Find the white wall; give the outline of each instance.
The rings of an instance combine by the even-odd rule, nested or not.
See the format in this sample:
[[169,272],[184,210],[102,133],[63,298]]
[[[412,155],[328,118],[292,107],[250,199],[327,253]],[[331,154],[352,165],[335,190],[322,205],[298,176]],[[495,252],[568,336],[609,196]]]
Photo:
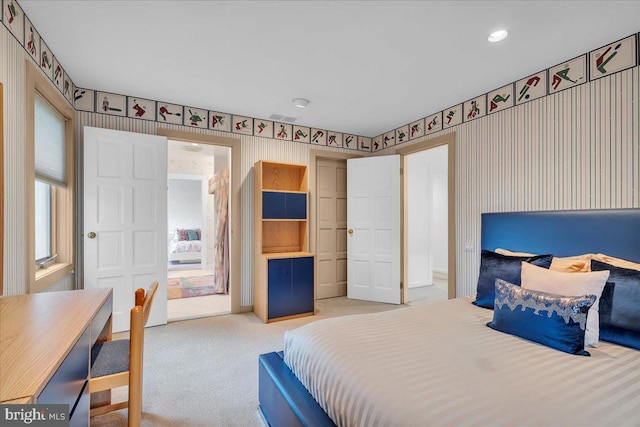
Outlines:
[[408,246],[408,254],[409,270],[408,274],[409,288],[424,286],[433,284],[433,269],[447,273],[447,146],[442,146],[413,154],[408,156],[408,196],[407,200],[409,229]]
[[[203,150],[199,151],[188,144],[170,141],[168,151],[168,173],[182,175],[196,175],[204,177],[205,181],[205,187],[208,187],[208,180],[213,177],[215,164],[213,155],[206,152]],[[212,195],[203,196],[206,205],[198,204],[193,213],[198,215],[198,223],[200,223],[203,231],[203,250],[205,255],[203,267],[208,268],[213,268],[215,244],[214,238],[215,234],[215,213],[214,199]],[[206,224],[202,225],[203,209],[206,209]],[[173,231],[177,227],[173,227],[169,223],[169,231]],[[186,147],[195,151],[188,151],[183,148]]]
[[177,228],[187,228],[189,229],[202,228],[202,180],[188,179],[179,178],[174,173],[174,177],[170,177],[168,183],[168,196],[167,200],[168,208],[168,228],[169,232],[173,232]]
[[432,192],[432,222],[430,244],[432,255],[433,267],[433,271],[443,274],[448,274],[448,184],[446,162],[444,164],[444,169],[431,168]]
[[408,196],[407,200],[409,231],[408,236],[408,272],[409,288],[432,285],[432,261],[429,249],[429,227],[431,220],[430,208],[432,195],[429,167],[422,152],[408,156]]

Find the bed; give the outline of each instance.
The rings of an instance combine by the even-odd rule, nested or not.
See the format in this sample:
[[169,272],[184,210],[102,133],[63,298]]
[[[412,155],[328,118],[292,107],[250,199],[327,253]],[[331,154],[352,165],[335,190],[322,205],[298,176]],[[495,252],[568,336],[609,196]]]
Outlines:
[[192,229],[178,228],[173,232],[168,234],[168,260],[172,262],[187,263],[196,263],[201,262],[202,254],[201,229]]
[[[596,348],[586,348],[591,357],[582,357],[487,327],[498,311],[472,305],[474,298],[466,297],[430,305],[410,307],[379,313],[321,320],[286,333],[284,351],[264,354],[259,357],[259,408],[270,426],[322,426],[505,425],[597,425],[640,426],[640,349],[603,340],[603,332]],[[589,253],[601,253],[640,263],[640,209],[565,211],[482,214],[482,250],[493,251],[497,248],[563,257]],[[640,316],[640,282],[633,282],[638,287],[625,297],[624,304],[634,304],[632,316]],[[615,317],[617,312],[606,312],[601,303],[601,316]],[[621,329],[616,336],[624,338],[627,331]],[[618,289],[610,282],[607,289]],[[605,301],[604,290],[600,302]]]

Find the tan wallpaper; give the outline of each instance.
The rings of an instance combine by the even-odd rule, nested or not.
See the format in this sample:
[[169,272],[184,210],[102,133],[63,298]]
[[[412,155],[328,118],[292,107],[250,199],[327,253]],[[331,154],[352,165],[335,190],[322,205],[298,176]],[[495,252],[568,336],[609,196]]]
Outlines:
[[[479,265],[480,213],[494,211],[640,207],[640,82],[639,69],[631,69],[450,128],[435,135],[456,131],[456,169],[457,286],[457,295],[473,294]],[[26,185],[23,173],[24,154],[24,61],[26,54],[4,27],[0,24],[0,80],[5,84],[5,260],[5,294],[17,294],[26,292],[25,204],[23,197]],[[231,215],[241,215],[241,306],[252,305],[252,197],[253,185],[252,166],[260,159],[307,164],[310,148],[322,149],[318,146],[237,135],[242,142],[241,167],[242,186],[241,193],[242,212]],[[135,132],[155,134],[158,123],[93,113],[77,112],[78,156],[82,158],[82,127],[86,125]],[[223,136],[230,134],[173,125],[161,125],[174,129]],[[54,285],[54,289],[70,288],[72,280]],[[473,243],[474,252],[464,252],[464,244]],[[375,153],[379,155],[394,152],[394,147]],[[75,274],[82,277],[79,265]],[[77,176],[82,176],[80,163]],[[76,246],[82,250],[80,239]],[[424,141],[424,137],[411,142]]]
[[[456,132],[456,218],[457,296],[474,294],[480,262],[480,214],[487,212],[614,208],[640,208],[640,67],[631,69],[485,117],[461,124],[437,134]],[[396,150],[392,147],[375,154],[391,154]],[[470,242],[475,250],[469,253],[463,249]],[[419,138],[416,143],[429,138]]]
[[25,61],[27,54],[4,26],[0,24],[0,80],[4,85],[4,172],[5,186],[4,263],[4,294],[9,295],[25,293],[27,289],[26,268],[26,209],[24,197],[26,187],[24,171],[25,157],[24,141],[25,135]]

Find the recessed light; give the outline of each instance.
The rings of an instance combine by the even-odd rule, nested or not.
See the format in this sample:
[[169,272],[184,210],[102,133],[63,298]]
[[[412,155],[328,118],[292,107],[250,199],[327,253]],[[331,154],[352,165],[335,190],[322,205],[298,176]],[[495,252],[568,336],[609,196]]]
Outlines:
[[310,101],[308,99],[302,98],[296,98],[292,100],[293,104],[293,105],[299,108],[306,108],[308,105]]
[[509,33],[505,30],[498,30],[500,31],[496,31],[489,35],[488,40],[490,42],[498,42],[506,38],[508,34]]
[[199,146],[199,143],[193,143],[192,141],[191,145],[194,146]]

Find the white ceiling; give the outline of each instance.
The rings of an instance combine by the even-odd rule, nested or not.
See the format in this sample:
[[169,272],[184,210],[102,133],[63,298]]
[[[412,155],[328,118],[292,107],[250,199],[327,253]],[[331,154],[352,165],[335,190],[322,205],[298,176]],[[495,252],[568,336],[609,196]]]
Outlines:
[[[297,124],[373,137],[489,91],[629,35],[640,31],[640,1],[100,1],[18,0],[24,10],[77,86],[265,119],[274,113],[298,118]],[[501,43],[489,44],[487,35],[500,27],[509,30],[509,37]],[[312,103],[304,110],[291,106],[295,97],[308,98]]]
[[168,158],[173,159],[187,159],[196,156],[200,159],[202,156],[217,157],[220,159],[228,159],[230,156],[230,148],[225,146],[212,145],[208,144],[192,143],[174,140],[168,140]]

